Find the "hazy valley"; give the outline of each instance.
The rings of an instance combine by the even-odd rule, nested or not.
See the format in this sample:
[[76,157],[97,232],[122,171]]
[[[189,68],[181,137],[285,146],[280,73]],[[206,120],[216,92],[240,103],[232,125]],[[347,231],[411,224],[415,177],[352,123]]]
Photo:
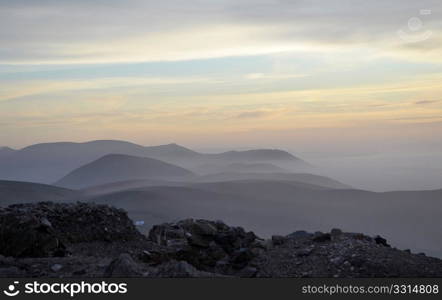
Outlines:
[[5,148],[0,149],[0,206],[21,203],[34,203],[43,201],[66,202],[85,202],[111,205],[126,210],[141,232],[147,233],[153,225],[189,218],[220,220],[232,225],[245,227],[264,237],[269,237],[273,234],[285,235],[297,230],[324,231],[337,227],[350,232],[361,232],[372,235],[380,234],[388,239],[393,246],[442,258],[442,222],[440,218],[442,211],[442,190],[375,192],[357,189],[329,177],[318,175],[319,167],[285,151],[263,149],[243,151],[230,151],[217,154],[200,153],[175,144],[151,147],[146,147],[122,141],[95,141],[86,143],[59,143],[34,145],[20,150]]

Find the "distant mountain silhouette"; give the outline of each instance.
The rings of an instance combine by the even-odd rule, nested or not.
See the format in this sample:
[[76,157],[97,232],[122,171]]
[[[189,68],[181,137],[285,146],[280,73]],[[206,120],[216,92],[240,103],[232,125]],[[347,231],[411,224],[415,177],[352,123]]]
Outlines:
[[16,150],[13,149],[8,147],[0,147],[0,157],[4,156],[9,155],[15,152]]
[[213,158],[226,160],[231,161],[271,161],[298,160],[300,159],[285,151],[274,149],[260,149],[256,150],[236,151],[230,151],[218,154],[206,154]]
[[51,183],[59,179],[78,167],[91,162],[107,154],[121,154],[153,158],[181,165],[187,168],[191,168],[197,164],[203,164],[213,162],[228,164],[238,162],[259,162],[278,161],[282,162],[289,161],[296,163],[303,161],[286,152],[279,150],[264,150],[234,151],[217,154],[209,154],[199,153],[175,144],[146,147],[125,141],[105,140],[100,140],[82,143],[76,143],[68,142],[36,144],[16,151],[4,150],[9,155],[0,155],[0,179],[8,180],[27,181],[43,183]]
[[3,159],[0,156],[0,179],[38,182],[43,183],[52,183],[76,168],[111,153],[116,153],[144,156],[144,147],[131,143],[119,141],[94,141],[85,143],[71,143],[69,142],[36,144],[16,151],[11,155]]
[[63,188],[48,185],[25,182],[7,181],[0,180],[0,206],[6,206],[12,204],[27,203],[47,201],[53,201],[57,202],[62,201],[68,201],[73,198],[80,195],[78,192]]
[[187,159],[192,158],[190,159],[198,158],[202,154],[195,151],[191,150],[179,145],[173,143],[171,144],[145,147],[145,155],[150,156],[148,157],[168,158]]
[[88,187],[82,191],[88,195],[99,195],[114,192],[132,189],[137,189],[155,186],[190,186],[201,183],[212,183],[219,184],[222,182],[228,182],[239,181],[243,182],[252,181],[258,182],[262,181],[277,182],[282,182],[293,186],[314,189],[351,189],[351,187],[328,177],[310,174],[296,173],[267,173],[228,172],[224,173],[220,173],[197,176],[191,178],[187,178],[186,181],[176,181],[152,179],[147,179],[127,180]]
[[183,182],[175,182],[158,179],[137,179],[133,180],[128,180],[108,183],[87,187],[78,191],[82,193],[87,196],[95,196],[117,192],[132,189],[142,188],[156,186],[184,186],[189,183]]
[[226,173],[230,172],[235,173],[278,173],[276,172],[282,173],[289,171],[275,165],[271,163],[261,162],[251,162],[247,163],[239,162],[234,163],[230,163],[226,164],[224,163],[220,163],[216,164],[212,163],[195,166],[193,169],[199,173],[203,174],[222,173]]
[[313,174],[301,173],[281,173],[277,172],[275,173],[271,172],[267,173],[239,172],[226,172],[220,173],[210,174],[200,177],[199,181],[202,182],[235,181],[242,180],[240,181],[249,180],[260,180],[275,181],[294,182],[303,183],[326,188],[335,189],[351,189],[351,187],[338,181],[328,177]]
[[183,168],[155,159],[142,157],[138,157],[120,154],[110,154],[81,167],[73,171],[55,183],[55,185],[65,187],[77,189],[97,185],[127,180],[142,179],[181,179],[193,176],[193,173]]

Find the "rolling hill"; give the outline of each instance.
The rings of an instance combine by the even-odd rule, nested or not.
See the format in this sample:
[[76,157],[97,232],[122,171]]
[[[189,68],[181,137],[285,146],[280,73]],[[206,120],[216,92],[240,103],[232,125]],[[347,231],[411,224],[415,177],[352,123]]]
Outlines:
[[193,167],[192,169],[198,173],[202,174],[225,173],[283,173],[288,171],[282,168],[271,163],[263,162],[253,162],[249,163],[237,162],[235,163],[220,163],[216,164],[212,163],[199,165]]
[[218,154],[208,154],[196,152],[176,144],[172,144],[147,147],[124,141],[108,140],[99,140],[82,143],[65,142],[55,143],[45,143],[33,145],[16,151],[3,148],[2,153],[8,153],[7,157],[0,154],[0,179],[46,183],[52,183],[79,167],[108,154],[120,154],[153,158],[161,160],[188,168],[198,165],[212,162],[226,164],[237,162],[267,162],[271,161],[299,163],[304,162],[285,151],[277,150],[232,151]]
[[351,187],[338,181],[331,178],[319,175],[303,173],[264,173],[242,172],[227,172],[225,173],[210,174],[203,176],[199,177],[199,182],[213,182],[226,181],[249,180],[258,180],[279,181],[294,182],[303,183],[334,189],[351,189]]
[[88,195],[100,195],[120,191],[131,189],[138,189],[146,187],[159,186],[191,186],[200,183],[214,183],[221,184],[222,182],[247,181],[260,181],[283,182],[290,185],[300,187],[309,187],[315,189],[351,189],[351,187],[331,178],[312,174],[294,173],[235,173],[221,173],[196,176],[188,178],[184,181],[175,181],[156,179],[141,179],[121,181],[92,186],[82,190],[82,192]]
[[279,161],[296,160],[300,159],[287,152],[276,149],[256,149],[258,150],[234,151],[230,151],[222,153],[216,154],[207,154],[207,156],[212,158],[231,161],[244,161],[248,162],[253,161]]
[[55,183],[58,186],[79,189],[91,186],[127,180],[146,179],[173,179],[178,180],[187,178],[191,178],[194,174],[186,169],[158,160],[150,158],[140,157],[118,154],[110,154],[83,166],[73,171]]

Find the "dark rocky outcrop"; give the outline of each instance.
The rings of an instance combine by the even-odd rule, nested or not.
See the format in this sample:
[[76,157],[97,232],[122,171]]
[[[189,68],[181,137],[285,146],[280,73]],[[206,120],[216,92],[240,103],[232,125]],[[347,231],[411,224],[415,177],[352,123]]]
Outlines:
[[174,259],[186,261],[200,270],[224,274],[233,274],[246,267],[249,263],[262,249],[261,240],[252,232],[246,232],[243,228],[237,227],[230,227],[219,221],[215,222],[211,221],[187,219],[176,223],[159,225],[153,227],[149,234],[149,240],[166,248],[167,256]]
[[40,257],[65,256],[68,252],[67,246],[79,243],[103,241],[112,242],[122,242],[132,240],[145,239],[136,229],[132,222],[127,216],[125,211],[103,205],[98,205],[81,203],[75,204],[57,204],[49,202],[44,202],[37,204],[24,204],[12,205],[6,208],[0,208],[0,254],[5,256],[22,257]]
[[36,204],[14,205],[0,210],[0,277],[190,277],[381,277],[442,277],[442,260],[393,248],[381,236],[371,237],[358,233],[346,233],[334,228],[330,233],[297,231],[287,236],[274,236],[268,240],[261,239],[240,227],[231,227],[220,221],[186,219],[178,222],[154,226],[147,237],[138,232],[125,212],[108,206],[82,203],[68,204],[40,203]]

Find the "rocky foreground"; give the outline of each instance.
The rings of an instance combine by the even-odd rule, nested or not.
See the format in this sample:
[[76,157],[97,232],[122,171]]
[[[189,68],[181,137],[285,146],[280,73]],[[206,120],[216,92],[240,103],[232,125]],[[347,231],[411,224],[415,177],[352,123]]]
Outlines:
[[329,233],[297,231],[287,236],[274,236],[267,241],[239,227],[230,227],[219,221],[195,220],[191,219],[154,226],[147,236],[142,235],[135,227],[124,211],[109,206],[81,203],[70,204],[46,203],[13,205],[6,208],[0,208],[0,277],[7,277],[286,277],[442,277],[442,260],[391,248],[385,239],[354,233],[344,233],[335,228]]

